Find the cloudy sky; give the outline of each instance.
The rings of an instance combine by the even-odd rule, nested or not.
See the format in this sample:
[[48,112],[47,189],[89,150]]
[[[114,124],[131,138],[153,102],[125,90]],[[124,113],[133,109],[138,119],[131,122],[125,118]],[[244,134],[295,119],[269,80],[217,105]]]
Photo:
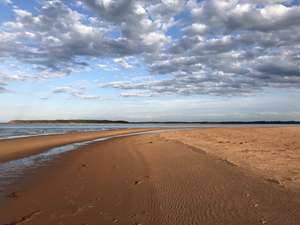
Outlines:
[[253,120],[300,120],[300,1],[296,0],[67,0],[0,0],[0,121],[15,119],[67,119],[71,118],[102,119],[124,119],[132,121],[204,121]]

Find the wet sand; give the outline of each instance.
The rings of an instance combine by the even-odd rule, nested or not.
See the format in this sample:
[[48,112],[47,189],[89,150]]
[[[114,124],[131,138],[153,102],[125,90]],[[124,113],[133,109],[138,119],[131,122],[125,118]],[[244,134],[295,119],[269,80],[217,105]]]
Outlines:
[[[65,154],[51,164],[24,178],[21,183],[17,184],[0,194],[0,225],[5,224],[68,225],[120,224],[129,225],[189,225],[193,224],[214,225],[257,225],[261,224],[282,225],[300,225],[300,203],[299,194],[267,180],[250,171],[231,164],[213,155],[208,154],[198,148],[192,147],[177,141],[168,140],[161,134],[145,134],[141,135],[123,138],[96,143],[83,147],[81,151],[76,151]],[[171,135],[172,131],[163,135]]]
[[75,132],[63,134],[43,136],[39,136],[23,138],[13,139],[0,140],[0,163],[14,159],[17,159],[26,156],[38,153],[49,149],[55,147],[73,143],[86,141],[93,140],[99,138],[106,137],[114,135],[127,134],[137,132],[149,131],[154,129],[131,128],[125,129],[105,131],[85,132]]
[[219,128],[197,129],[186,131],[180,131],[163,133],[160,135],[168,140],[177,141],[195,147],[235,165],[249,170],[263,176],[270,181],[295,190],[300,192],[300,126],[296,127],[269,127]]

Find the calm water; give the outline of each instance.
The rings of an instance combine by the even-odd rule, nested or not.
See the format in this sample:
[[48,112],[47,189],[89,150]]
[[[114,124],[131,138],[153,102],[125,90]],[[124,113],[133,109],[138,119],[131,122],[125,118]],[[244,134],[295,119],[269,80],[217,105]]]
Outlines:
[[84,146],[98,142],[120,137],[132,136],[142,134],[160,132],[158,131],[148,131],[144,132],[140,132],[128,134],[119,135],[115,135],[108,137],[96,139],[91,141],[87,141],[70,144],[65,145],[58,147],[51,148],[47,151],[43,152],[33,155],[14,160],[8,161],[9,162],[0,163],[0,195],[8,186],[13,184],[16,180],[24,177],[25,173],[29,173],[34,172],[37,168],[45,166],[58,157],[62,154],[79,149]]
[[31,125],[15,124],[0,124],[0,139],[13,138],[32,136],[41,135],[58,134],[70,132],[79,132],[94,131],[109,130],[127,128],[151,128],[155,127],[172,128],[196,127],[221,126],[219,125],[205,125],[189,124],[191,125],[183,124],[35,124]]
[[0,139],[7,138],[11,138],[31,136],[40,135],[56,134],[79,131],[95,131],[113,129],[123,128],[121,124],[108,125],[106,124],[101,125],[101,124],[97,125],[91,124],[85,125],[87,124],[36,124],[32,125],[28,124],[29,125],[17,124],[0,124]]

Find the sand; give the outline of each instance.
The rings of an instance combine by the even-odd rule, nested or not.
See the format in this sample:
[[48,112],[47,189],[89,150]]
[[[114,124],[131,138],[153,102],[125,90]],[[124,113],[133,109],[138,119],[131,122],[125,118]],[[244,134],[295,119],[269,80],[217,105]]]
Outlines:
[[269,127],[251,128],[219,128],[197,129],[186,131],[180,131],[164,133],[160,135],[168,140],[175,140],[188,145],[195,147],[235,165],[253,171],[271,181],[300,192],[300,127]]
[[280,225],[300,225],[300,204],[299,193],[293,191],[266,179],[248,170],[234,165],[213,155],[175,140],[165,139],[164,135],[176,135],[171,133],[147,134],[123,138],[96,143],[84,147],[79,151],[70,152],[63,155],[52,163],[25,177],[9,189],[0,194],[0,224],[17,225],[21,224],[52,225],[84,225],[107,225],[111,224],[138,225],[190,225],[194,224],[213,225],[259,225],[263,224]]
[[149,131],[154,129],[131,128],[129,129],[125,129],[105,131],[83,132],[75,132],[63,134],[43,136],[28,137],[26,138],[10,139],[0,140],[0,163],[3,162],[41,152],[51,148],[68,144],[92,140],[99,138],[115,135],[126,134],[137,132]]

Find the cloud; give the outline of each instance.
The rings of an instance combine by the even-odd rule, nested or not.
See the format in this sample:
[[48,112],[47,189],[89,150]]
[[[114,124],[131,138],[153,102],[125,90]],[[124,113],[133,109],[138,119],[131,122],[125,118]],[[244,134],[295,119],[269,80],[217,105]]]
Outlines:
[[[19,8],[14,8],[15,19],[2,24],[0,31],[0,58],[12,58],[41,72],[38,76],[44,79],[72,74],[72,72],[89,67],[90,59],[111,59],[125,70],[137,66],[130,60],[137,59],[143,63],[147,70],[154,78],[150,81],[131,81],[111,82],[100,86],[126,90],[133,90],[129,93],[125,92],[121,96],[140,95],[154,96],[161,95],[227,95],[252,94],[268,88],[299,88],[300,84],[299,62],[300,40],[300,6],[297,1],[285,0],[207,0],[203,1],[159,0],[79,0],[80,4],[71,7],[66,1],[53,0],[43,2],[35,14]],[[98,67],[105,70],[112,69],[111,65],[98,63]],[[65,89],[65,93],[75,96],[78,90]],[[155,75],[162,75],[166,78],[159,78]],[[10,77],[6,81],[14,79]]]
[[257,65],[256,70],[266,75],[272,76],[272,77],[276,78],[276,76],[280,76],[288,78],[291,77],[299,78],[300,80],[300,68],[299,61],[296,59],[289,58],[280,56],[275,56],[263,60],[262,62]]
[[19,9],[14,10],[16,20],[4,23],[2,27],[0,42],[1,55],[6,57],[10,56],[14,57],[22,62],[27,64],[39,66],[43,68],[49,68],[54,71],[64,71],[70,73],[73,67],[84,67],[88,65],[81,57],[97,57],[116,56],[129,55],[135,52],[134,48],[131,48],[131,44],[125,39],[110,39],[105,36],[109,29],[109,25],[102,24],[101,22],[95,24],[88,21],[86,16],[70,8],[60,1],[46,1],[36,16],[27,11]]
[[144,92],[123,92],[125,93],[121,93],[120,96],[123,97],[152,97],[152,94]]
[[[120,57],[141,54],[145,52],[153,52],[163,45],[168,39],[155,22],[149,18],[141,3],[133,1],[81,1],[93,11],[97,12],[98,18],[86,15],[78,12],[59,0],[44,1],[36,16],[30,12],[19,8],[14,8],[15,20],[6,22],[2,24],[0,32],[0,57],[14,57],[23,63],[57,71],[64,71],[67,73],[72,73],[74,67],[84,67],[89,65],[83,58],[86,57]],[[122,36],[115,38],[110,37],[112,31],[116,32],[120,29]]]
[[2,71],[0,71],[0,93],[3,93],[12,92],[6,88],[9,82],[16,81],[26,81],[30,79],[31,79],[31,77],[25,74],[19,73],[21,72],[15,73],[10,73]]
[[0,93],[4,93],[9,92],[8,88],[7,90],[5,86],[7,86],[7,83],[5,83],[0,80]]
[[87,87],[83,86],[76,87],[70,86],[64,86],[62,87],[58,87],[53,90],[52,93],[57,94],[67,94],[73,97],[82,99],[87,100],[94,100],[99,99],[102,97],[95,95],[91,95],[87,94]]
[[[0,71],[0,81],[7,82],[12,82],[33,81],[46,80],[52,78],[60,78],[65,76],[66,75],[64,72],[58,71],[41,70],[37,73],[31,73],[27,71],[21,71],[19,68],[15,69],[17,68],[10,69],[12,68],[7,68],[7,69]],[[10,71],[8,70],[11,69]]]
[[97,64],[97,68],[98,67],[103,70],[108,71],[119,71],[121,70],[113,65],[109,64]]
[[4,87],[0,85],[0,93],[4,93],[9,91],[8,90],[4,88]]
[[35,78],[36,77],[32,76],[26,74],[19,71],[8,73],[9,72],[0,71],[0,81],[6,82],[13,81],[21,81],[34,80]]
[[0,4],[9,5],[13,4],[12,1],[13,0],[0,0]]
[[133,65],[129,64],[126,60],[127,59],[121,58],[116,58],[115,57],[114,62],[122,66],[124,69],[128,69],[133,68]]
[[[175,94],[180,95],[195,95],[193,94],[202,95],[218,95],[222,96],[227,95],[248,94],[257,88],[254,83],[250,81],[234,82],[230,80],[223,79],[222,81],[217,79],[208,79],[200,77],[187,77],[183,78],[173,79],[168,79],[157,81],[125,82],[113,82],[99,85],[100,87],[113,88],[124,90],[130,90],[137,91],[138,95],[141,93],[146,95],[144,96],[154,96],[171,95]],[[126,93],[120,96],[127,97],[132,94],[130,93],[127,95]]]
[[211,27],[216,26],[231,30],[244,29],[251,30],[268,31],[273,30],[286,29],[292,26],[299,24],[300,16],[300,7],[296,5],[290,6],[286,6],[280,3],[269,3],[265,0],[263,6],[252,1],[241,1],[231,0],[227,1],[223,0],[210,0],[208,1],[204,1],[197,7],[192,9],[192,14],[196,20],[204,21]]

